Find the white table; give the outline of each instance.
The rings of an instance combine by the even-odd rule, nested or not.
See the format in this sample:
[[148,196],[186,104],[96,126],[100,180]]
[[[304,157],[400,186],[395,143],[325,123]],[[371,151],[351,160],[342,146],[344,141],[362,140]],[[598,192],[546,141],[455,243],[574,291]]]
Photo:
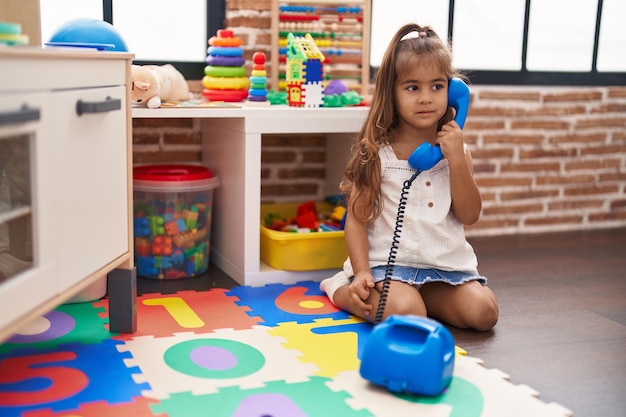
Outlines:
[[326,181],[325,194],[337,194],[337,185],[342,173],[350,143],[361,129],[369,108],[363,107],[331,108],[294,108],[279,106],[272,107],[212,108],[193,107],[149,109],[145,108],[132,108],[132,118],[195,118],[202,119],[203,163],[213,169],[219,177],[221,184],[215,191],[213,221],[211,236],[211,262],[221,269],[240,284],[258,286],[270,283],[293,283],[304,280],[318,280],[334,272],[326,270],[295,272],[276,270],[260,261],[260,230],[261,180],[260,176],[262,143],[262,134],[321,133],[327,136]]

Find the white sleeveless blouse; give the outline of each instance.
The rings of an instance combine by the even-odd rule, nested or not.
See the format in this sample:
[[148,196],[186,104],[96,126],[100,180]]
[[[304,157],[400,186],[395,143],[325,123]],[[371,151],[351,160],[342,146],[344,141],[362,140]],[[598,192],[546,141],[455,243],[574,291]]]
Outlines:
[[[449,271],[458,271],[477,275],[477,259],[473,249],[466,239],[463,225],[457,219],[451,209],[450,176],[448,162],[445,158],[432,168],[419,174],[413,182],[407,194],[407,203],[399,241],[395,264],[417,268],[433,268]],[[387,264],[396,225],[396,216],[404,182],[415,173],[406,160],[398,160],[390,144],[380,148],[379,155],[381,162],[381,187],[383,206],[382,214],[368,228],[370,268]],[[344,270],[348,276],[354,276],[349,259],[344,263]]]

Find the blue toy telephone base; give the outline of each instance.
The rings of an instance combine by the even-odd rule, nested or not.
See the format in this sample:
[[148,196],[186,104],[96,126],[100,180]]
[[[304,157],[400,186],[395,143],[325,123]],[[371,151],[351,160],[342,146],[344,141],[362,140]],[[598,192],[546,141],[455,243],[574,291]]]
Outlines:
[[360,373],[363,378],[375,384],[385,386],[389,391],[416,395],[433,396],[441,394],[451,382],[454,368],[455,346],[453,337],[449,330],[436,321],[428,318],[408,315],[393,315],[373,328],[365,343],[361,359]]

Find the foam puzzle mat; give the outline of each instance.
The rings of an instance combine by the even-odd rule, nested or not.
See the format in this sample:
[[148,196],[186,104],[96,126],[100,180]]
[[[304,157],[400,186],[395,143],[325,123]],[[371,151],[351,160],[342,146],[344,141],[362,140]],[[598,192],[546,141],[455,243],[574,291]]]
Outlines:
[[362,345],[373,326],[334,307],[314,282],[301,282],[293,285],[273,284],[262,287],[240,287],[202,291],[183,291],[173,294],[145,294],[137,298],[138,330],[133,334],[109,333],[108,328],[108,302],[106,298],[92,303],[63,305],[34,321],[0,346],[0,417],[153,417],[332,417],[380,417],[421,416],[434,417],[571,416],[571,412],[560,404],[543,402],[529,386],[511,384],[504,372],[484,367],[480,360],[467,355],[458,347],[452,383],[437,398],[394,394],[361,378],[358,370]]

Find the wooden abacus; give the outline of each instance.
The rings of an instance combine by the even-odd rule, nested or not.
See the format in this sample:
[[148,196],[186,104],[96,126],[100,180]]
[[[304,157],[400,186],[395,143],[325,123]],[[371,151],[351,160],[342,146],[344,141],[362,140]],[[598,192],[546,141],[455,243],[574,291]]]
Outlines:
[[285,91],[285,52],[288,32],[298,36],[303,36],[308,32],[315,40],[317,45],[325,56],[324,67],[324,78],[325,82],[335,79],[343,80],[350,89],[366,95],[369,90],[370,67],[369,60],[371,16],[371,2],[366,0],[339,1],[335,0],[317,0],[313,1],[301,0],[272,0],[272,38],[271,63],[271,89]]

